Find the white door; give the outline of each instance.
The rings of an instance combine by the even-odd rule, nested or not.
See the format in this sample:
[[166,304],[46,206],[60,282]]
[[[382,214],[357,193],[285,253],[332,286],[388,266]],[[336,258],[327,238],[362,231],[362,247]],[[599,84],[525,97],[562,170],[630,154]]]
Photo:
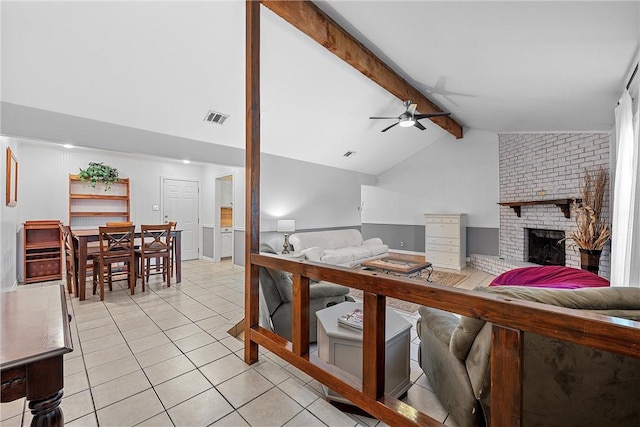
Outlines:
[[199,221],[199,185],[198,181],[163,178],[163,221],[166,223],[170,221],[177,221],[177,229],[182,230],[181,240],[182,246],[181,256],[182,260],[199,259],[199,235],[198,231]]

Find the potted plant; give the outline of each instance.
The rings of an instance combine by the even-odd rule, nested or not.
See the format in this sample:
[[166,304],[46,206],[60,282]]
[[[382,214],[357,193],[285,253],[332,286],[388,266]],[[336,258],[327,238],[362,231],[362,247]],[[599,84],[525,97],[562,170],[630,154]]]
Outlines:
[[118,170],[108,165],[104,165],[103,163],[90,162],[87,168],[85,169],[80,168],[80,171],[77,177],[82,181],[89,181],[88,186],[95,187],[98,182],[102,182],[105,186],[105,191],[108,191],[111,187],[118,179]]
[[585,169],[583,185],[581,189],[581,203],[574,199],[573,205],[577,230],[569,232],[565,240],[572,240],[572,246],[579,248],[581,258],[581,268],[598,274],[600,256],[604,246],[610,239],[611,235],[610,228],[601,218],[604,194],[608,179],[608,173],[604,168],[600,168],[592,172]]

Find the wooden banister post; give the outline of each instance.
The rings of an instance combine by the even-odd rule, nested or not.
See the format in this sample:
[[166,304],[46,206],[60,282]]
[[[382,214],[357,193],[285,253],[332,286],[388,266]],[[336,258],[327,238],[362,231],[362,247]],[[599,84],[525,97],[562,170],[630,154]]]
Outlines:
[[309,352],[309,327],[310,323],[309,302],[309,278],[304,276],[293,275],[293,298],[292,321],[292,348],[294,353],[299,356],[306,356]]
[[258,361],[258,345],[251,340],[251,330],[259,326],[259,266],[252,264],[250,254],[259,252],[260,214],[260,195],[259,191],[260,175],[260,3],[248,0],[245,2],[246,12],[246,148],[245,152],[246,162],[245,244],[245,337],[244,358],[246,363],[250,364]]
[[492,328],[491,367],[491,427],[517,427],[522,426],[522,418],[523,410],[522,406],[523,392],[523,360],[524,332],[504,327],[494,324]]
[[386,296],[375,294],[368,292],[364,292],[363,360],[363,391],[365,395],[374,399],[379,399],[384,396],[385,382],[385,339],[386,317]]

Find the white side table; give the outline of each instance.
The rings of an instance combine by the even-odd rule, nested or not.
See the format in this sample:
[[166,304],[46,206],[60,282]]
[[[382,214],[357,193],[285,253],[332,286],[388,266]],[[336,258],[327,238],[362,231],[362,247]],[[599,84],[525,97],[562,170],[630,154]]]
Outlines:
[[[337,318],[341,315],[358,308],[362,308],[362,303],[344,302],[316,312],[318,322],[317,339],[318,352],[319,358],[340,368],[362,379],[362,332],[338,325]],[[387,307],[386,312],[385,357],[385,393],[397,398],[403,395],[411,386],[410,377],[410,334],[411,324],[401,316],[391,309]],[[327,399],[350,404],[350,401],[323,385],[323,389]]]

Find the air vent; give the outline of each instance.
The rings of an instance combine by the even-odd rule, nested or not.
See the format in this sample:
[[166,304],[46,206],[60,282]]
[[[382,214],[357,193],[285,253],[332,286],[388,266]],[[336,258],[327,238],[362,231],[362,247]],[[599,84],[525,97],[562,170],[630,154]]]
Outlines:
[[205,121],[222,125],[229,116],[230,115],[228,115],[210,110],[205,117],[204,120]]
[[349,157],[354,154],[356,153],[353,151],[348,151],[342,155],[345,157]]

